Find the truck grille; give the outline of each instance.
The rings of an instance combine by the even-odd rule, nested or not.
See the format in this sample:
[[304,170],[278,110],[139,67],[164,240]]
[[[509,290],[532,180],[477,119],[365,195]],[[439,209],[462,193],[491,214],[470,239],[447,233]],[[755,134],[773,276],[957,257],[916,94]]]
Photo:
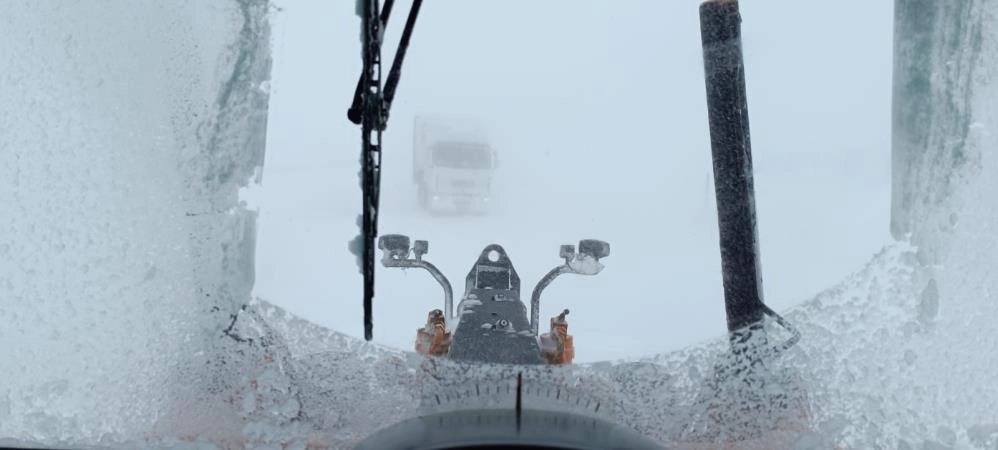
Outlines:
[[453,180],[451,183],[452,187],[462,189],[470,188],[474,187],[474,181],[468,180]]

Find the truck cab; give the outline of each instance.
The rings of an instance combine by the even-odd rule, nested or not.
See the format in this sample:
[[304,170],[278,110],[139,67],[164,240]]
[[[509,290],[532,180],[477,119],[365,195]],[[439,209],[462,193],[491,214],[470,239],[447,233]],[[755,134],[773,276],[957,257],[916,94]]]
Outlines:
[[424,210],[433,213],[446,212],[484,214],[490,210],[494,171],[497,166],[496,154],[484,125],[476,119],[458,116],[422,115],[415,118],[413,132],[413,182],[416,186],[419,203]]

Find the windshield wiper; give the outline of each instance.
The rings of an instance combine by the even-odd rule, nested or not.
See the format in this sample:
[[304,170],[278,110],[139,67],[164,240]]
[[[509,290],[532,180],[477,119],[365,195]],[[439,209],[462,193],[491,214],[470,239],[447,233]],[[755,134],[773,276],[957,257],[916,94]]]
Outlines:
[[381,47],[384,33],[394,1],[385,0],[384,9],[379,13],[379,0],[357,0],[357,12],[362,20],[363,68],[351,106],[347,113],[348,119],[362,128],[361,174],[362,196],[361,232],[358,243],[352,246],[360,255],[364,282],[364,334],[367,341],[373,340],[373,311],[375,256],[380,190],[382,133],[386,127],[390,108],[399,82],[401,68],[422,0],[413,1],[384,89],[381,84]]

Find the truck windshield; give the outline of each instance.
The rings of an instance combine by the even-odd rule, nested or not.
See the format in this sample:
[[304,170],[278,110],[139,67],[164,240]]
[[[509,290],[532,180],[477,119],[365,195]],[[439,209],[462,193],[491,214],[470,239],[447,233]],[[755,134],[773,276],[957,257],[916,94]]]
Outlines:
[[433,164],[438,167],[469,169],[486,169],[491,168],[491,153],[489,148],[485,145],[472,143],[442,143],[434,146],[433,151]]
[[[408,429],[414,448],[456,448],[485,433],[551,446],[585,436],[589,448],[635,448],[624,437],[634,431],[677,448],[905,448],[998,449],[998,78],[998,0],[707,0],[529,1],[304,0],[114,1],[0,1],[0,293],[0,447],[146,449],[352,448]],[[407,23],[413,24],[403,64],[399,47]],[[371,295],[372,329],[365,325],[362,299]],[[348,112],[360,85],[360,111]]]

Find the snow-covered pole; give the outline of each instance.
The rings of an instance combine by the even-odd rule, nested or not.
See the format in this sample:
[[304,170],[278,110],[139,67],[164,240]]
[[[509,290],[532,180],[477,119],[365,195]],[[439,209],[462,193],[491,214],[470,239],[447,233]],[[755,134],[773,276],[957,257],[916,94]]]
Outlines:
[[730,333],[761,323],[764,313],[758,245],[748,113],[740,31],[741,18],[737,0],[709,0],[700,5],[701,29],[715,187],[717,202],[720,244],[727,323]]
[[[810,414],[806,395],[793,370],[772,370],[775,366],[759,363],[772,359],[793,346],[801,337],[790,323],[768,308],[763,302],[746,91],[740,32],[741,18],[736,0],[708,0],[700,5],[701,29],[719,232],[726,314],[729,333],[729,353],[715,364],[714,372],[694,403],[705,406],[688,427],[692,441],[702,442],[709,447],[728,447],[747,438],[769,443],[775,447],[790,447],[783,436],[799,437],[799,431],[808,430]],[[771,346],[763,325],[768,314],[792,336],[780,345]]]

